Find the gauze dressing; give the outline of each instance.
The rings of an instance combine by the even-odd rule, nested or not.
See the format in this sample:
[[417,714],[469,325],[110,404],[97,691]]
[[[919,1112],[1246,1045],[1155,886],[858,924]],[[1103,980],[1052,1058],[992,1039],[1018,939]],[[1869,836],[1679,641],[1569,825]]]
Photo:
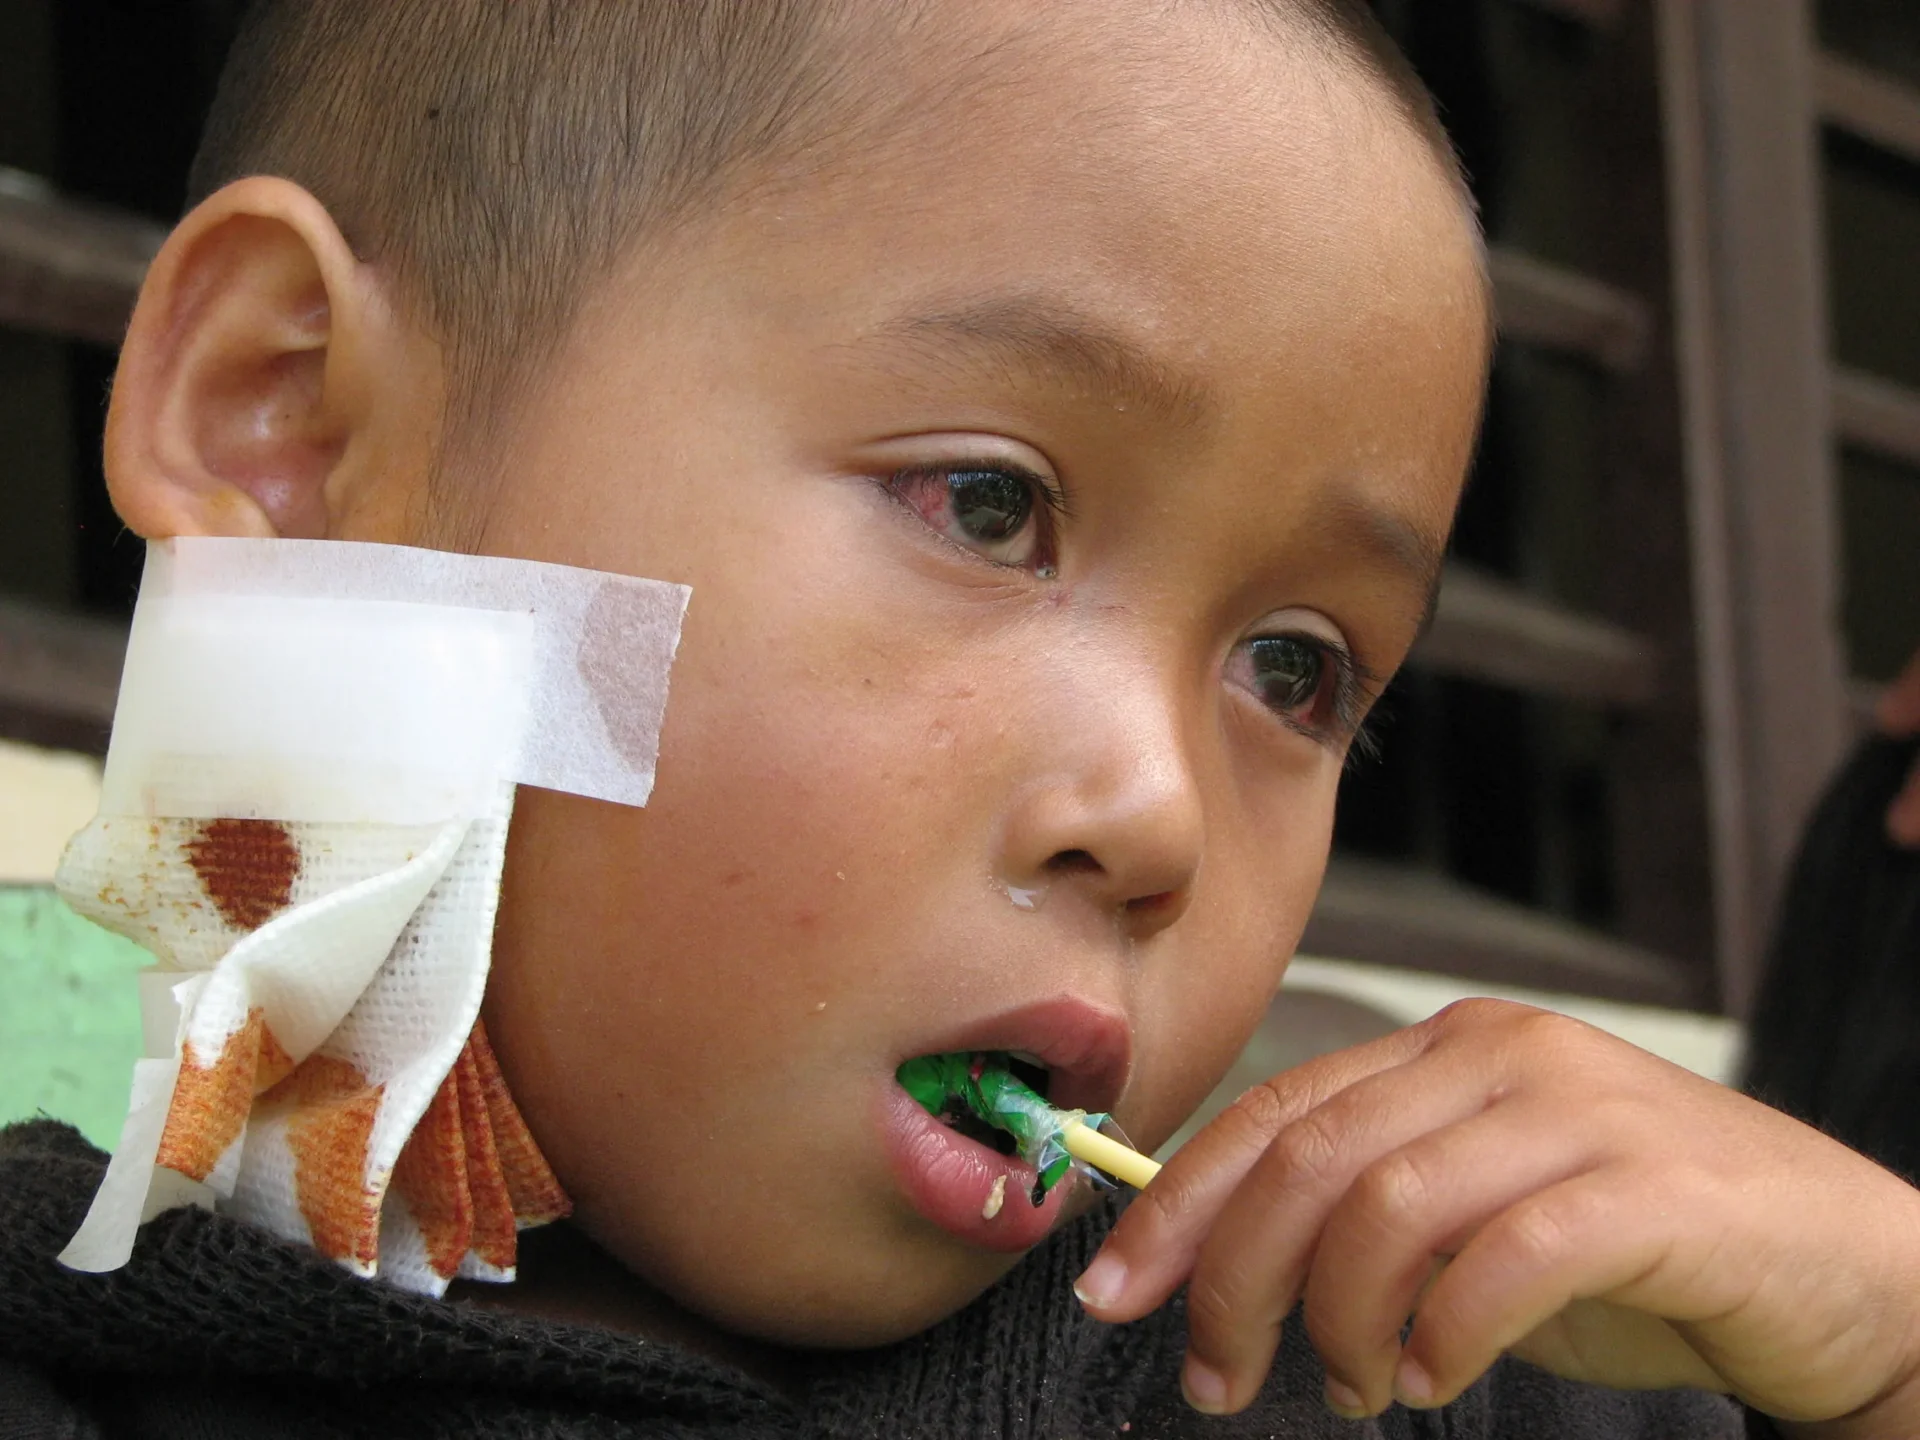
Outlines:
[[70,843],[55,883],[73,909],[151,950],[160,964],[140,978],[145,1041],[120,1142],[83,1225],[59,1258],[76,1269],[111,1270],[125,1263],[142,1221],[183,1203],[213,1206],[315,1248],[356,1272],[438,1295],[454,1277],[511,1279],[517,1229],[564,1215],[568,1203],[513,1106],[479,1023],[509,817],[518,782],[639,806],[650,793],[668,675],[689,593],[686,587],[533,562],[342,542],[183,539],[151,545],[132,628],[97,818]]

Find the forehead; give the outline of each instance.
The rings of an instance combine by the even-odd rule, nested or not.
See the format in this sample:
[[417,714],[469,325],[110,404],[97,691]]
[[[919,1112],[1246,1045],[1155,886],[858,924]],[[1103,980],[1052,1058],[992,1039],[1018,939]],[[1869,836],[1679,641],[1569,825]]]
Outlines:
[[1248,23],[1240,4],[1086,4],[1071,0],[1039,7],[972,0],[940,11],[939,24],[897,37],[886,99],[840,157],[799,167],[794,186],[777,187],[779,228],[793,235],[813,224],[861,262],[938,260],[952,289],[1018,275],[1109,308],[1167,347],[1213,354],[1244,336],[1258,352],[1319,327],[1337,328],[1357,343],[1431,317],[1481,341],[1486,311],[1471,227],[1450,176],[1382,82],[1319,37]]
[[1059,384],[1160,419],[1167,443],[1241,447],[1250,475],[1339,472],[1437,543],[1449,520],[1476,418],[1489,318],[1475,237],[1452,178],[1382,82],[1319,38],[1249,22],[1235,4],[970,1],[937,7],[864,47],[874,95],[859,125],[742,186],[713,218],[684,232],[678,247],[701,277],[691,286],[657,255],[642,256],[639,274],[675,274],[673,294],[650,293],[643,303],[740,309],[781,328],[784,350],[807,361],[912,357],[936,386],[941,366],[1054,371]]

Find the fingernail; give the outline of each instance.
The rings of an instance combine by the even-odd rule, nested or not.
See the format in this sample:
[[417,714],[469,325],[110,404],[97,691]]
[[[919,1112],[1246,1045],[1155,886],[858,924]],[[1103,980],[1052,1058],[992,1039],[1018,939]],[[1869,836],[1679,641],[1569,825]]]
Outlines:
[[1367,1418],[1368,1410],[1359,1394],[1342,1382],[1329,1376],[1326,1380],[1323,1391],[1323,1397],[1328,1408],[1344,1418],[1351,1419]]
[[1127,1277],[1126,1264],[1117,1256],[1102,1251],[1073,1285],[1074,1293],[1084,1304],[1098,1308],[1107,1308],[1118,1302],[1125,1288]]
[[1225,1413],[1227,1402],[1227,1384],[1225,1378],[1218,1372],[1189,1355],[1185,1363],[1182,1376],[1183,1393],[1190,1406],[1201,1413],[1216,1415]]
[[1396,1371],[1394,1382],[1395,1398],[1406,1407],[1419,1409],[1432,1408],[1434,1404],[1434,1384],[1428,1373],[1411,1357],[1403,1355]]

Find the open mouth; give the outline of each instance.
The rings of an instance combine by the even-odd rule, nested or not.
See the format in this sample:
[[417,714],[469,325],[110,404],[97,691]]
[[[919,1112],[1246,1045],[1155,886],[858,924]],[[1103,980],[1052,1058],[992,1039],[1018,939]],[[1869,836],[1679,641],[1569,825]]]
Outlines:
[[[1066,1177],[1075,1164],[1063,1136],[1086,1112],[1055,1110],[1042,1092],[1051,1089],[1051,1071],[1037,1056],[999,1052],[953,1052],[907,1060],[896,1073],[896,1079],[915,1103],[945,1126],[1005,1159],[1017,1158],[1033,1170],[1029,1199],[1035,1209],[1044,1205],[1049,1192]],[[982,1213],[989,1220],[1001,1210],[1006,1186],[1004,1174]]]
[[[976,1056],[1002,1063],[1007,1071],[1050,1105],[1058,1109],[1108,1113],[1119,1102],[1131,1069],[1131,1033],[1124,1014],[1074,997],[1063,997],[1040,1002],[923,1038],[924,1048],[907,1050],[897,1063]],[[976,1137],[998,1150],[999,1140]],[[926,1107],[938,1115],[942,1107]]]
[[1131,1036],[1125,1013],[1067,995],[924,1033],[899,1054],[891,1084],[883,1090],[882,1126],[904,1196],[922,1216],[970,1245],[1015,1254],[1039,1242],[1063,1213],[1062,1184],[1073,1162],[1061,1136],[1074,1114],[1110,1111],[1125,1089],[1130,1069]]
[[[945,1089],[936,1099],[931,1085],[914,1081],[915,1061],[900,1070],[901,1081],[918,1102],[946,1126],[1001,1155],[1011,1158],[1019,1153],[1019,1139],[1009,1130],[989,1123],[953,1089]],[[929,1076],[948,1068],[969,1070],[975,1079],[991,1067],[999,1066],[1044,1100],[1050,1099],[1052,1070],[1033,1055],[1010,1052],[981,1052],[972,1054],[957,1053],[923,1058],[917,1067]]]

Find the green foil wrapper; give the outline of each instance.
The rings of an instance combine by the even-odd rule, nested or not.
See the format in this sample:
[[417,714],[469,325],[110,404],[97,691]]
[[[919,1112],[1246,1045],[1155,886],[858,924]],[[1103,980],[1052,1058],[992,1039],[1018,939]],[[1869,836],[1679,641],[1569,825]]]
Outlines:
[[898,1067],[897,1078],[908,1094],[930,1114],[949,1121],[962,1111],[1014,1137],[1020,1157],[1036,1169],[1039,1195],[1051,1189],[1072,1169],[1079,1168],[1099,1180],[1097,1173],[1073,1160],[1060,1139],[1068,1127],[1079,1122],[1097,1129],[1108,1116],[1055,1108],[1010,1072],[1006,1055],[989,1052],[959,1052],[916,1058]]

